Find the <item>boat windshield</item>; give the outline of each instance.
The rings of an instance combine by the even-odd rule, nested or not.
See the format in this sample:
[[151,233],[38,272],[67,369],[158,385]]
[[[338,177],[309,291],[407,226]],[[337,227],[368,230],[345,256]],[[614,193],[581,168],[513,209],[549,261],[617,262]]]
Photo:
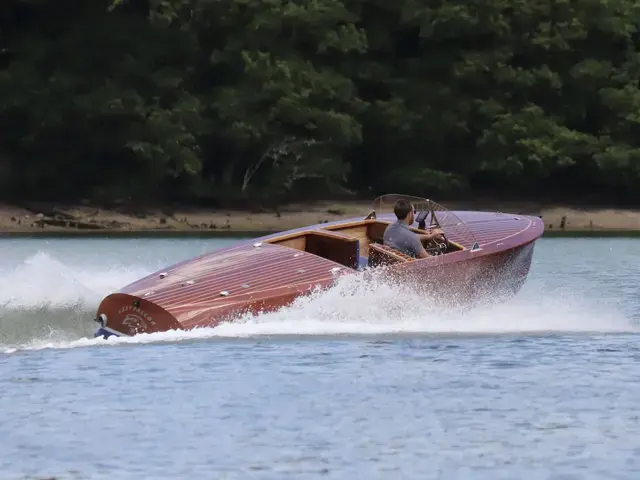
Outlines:
[[386,194],[375,199],[373,203],[373,210],[375,210],[377,216],[392,214],[395,203],[400,199],[404,199],[410,201],[413,205],[416,213],[423,211],[431,211],[430,200],[421,197],[399,194]]
[[422,212],[428,212],[425,222],[428,228],[441,228],[448,234],[453,234],[456,238],[458,242],[468,248],[477,247],[477,243],[474,235],[465,223],[455,214],[433,200],[415,196],[398,194],[386,194],[375,199],[373,203],[373,208],[378,218],[384,215],[393,214],[393,209],[394,205],[398,199],[405,199],[409,201],[413,204],[416,215]]

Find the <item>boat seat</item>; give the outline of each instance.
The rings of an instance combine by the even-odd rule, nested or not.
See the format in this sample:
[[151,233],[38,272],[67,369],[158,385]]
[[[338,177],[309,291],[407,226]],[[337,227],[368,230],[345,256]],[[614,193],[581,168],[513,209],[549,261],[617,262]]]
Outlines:
[[265,240],[265,243],[269,243],[310,253],[353,269],[358,269],[360,261],[360,242],[358,238],[353,237],[336,232],[321,230],[307,230],[305,231],[298,231],[285,235]]
[[413,261],[416,259],[392,247],[377,243],[373,243],[369,245],[369,266],[372,267],[382,266]]

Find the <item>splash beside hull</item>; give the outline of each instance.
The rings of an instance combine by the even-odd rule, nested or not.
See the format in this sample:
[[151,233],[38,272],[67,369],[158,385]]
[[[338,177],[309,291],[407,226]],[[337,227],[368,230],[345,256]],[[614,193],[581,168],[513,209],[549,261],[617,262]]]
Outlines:
[[[395,219],[390,215],[325,223],[266,236],[212,252],[174,265],[139,280],[105,297],[99,306],[95,320],[99,325],[98,336],[129,335],[216,326],[224,322],[231,322],[249,313],[256,314],[277,310],[312,292],[329,288],[343,275],[358,276],[362,281],[391,282],[419,295],[427,295],[435,301],[464,308],[485,302],[503,301],[520,290],[527,278],[532,260],[535,242],[543,234],[544,224],[539,218],[486,212],[446,212],[457,220],[450,225],[440,222],[450,244],[446,251],[425,259],[406,259],[398,252],[387,252],[381,244],[382,231]],[[376,259],[387,261],[374,264]]]

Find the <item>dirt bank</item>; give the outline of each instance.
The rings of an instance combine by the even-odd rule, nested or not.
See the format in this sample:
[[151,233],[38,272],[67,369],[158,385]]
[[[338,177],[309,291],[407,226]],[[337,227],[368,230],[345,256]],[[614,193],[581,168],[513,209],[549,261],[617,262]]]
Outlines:
[[[281,209],[279,215],[272,212],[254,213],[246,211],[191,209],[176,209],[170,212],[165,209],[152,210],[134,214],[82,206],[45,206],[24,208],[0,204],[0,234],[23,233],[60,233],[163,232],[270,232],[274,232],[316,223],[366,215],[371,209],[370,202],[320,202],[312,205],[291,205]],[[614,231],[640,232],[640,211],[556,206],[542,206],[525,202],[498,203],[494,202],[442,202],[447,208],[456,209],[499,211],[542,216],[548,232],[563,231],[567,232]]]

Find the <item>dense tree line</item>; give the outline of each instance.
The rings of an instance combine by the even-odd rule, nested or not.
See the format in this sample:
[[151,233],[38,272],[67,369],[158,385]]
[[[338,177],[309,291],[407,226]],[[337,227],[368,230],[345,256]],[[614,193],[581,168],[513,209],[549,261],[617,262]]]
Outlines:
[[579,198],[594,194],[610,200],[634,202],[640,173],[640,5],[633,0],[62,0],[4,0],[0,8],[0,187],[5,199],[65,200],[131,198],[141,201],[209,201],[337,195],[347,191],[375,194],[389,191],[438,196],[491,191],[503,195],[569,194]]

